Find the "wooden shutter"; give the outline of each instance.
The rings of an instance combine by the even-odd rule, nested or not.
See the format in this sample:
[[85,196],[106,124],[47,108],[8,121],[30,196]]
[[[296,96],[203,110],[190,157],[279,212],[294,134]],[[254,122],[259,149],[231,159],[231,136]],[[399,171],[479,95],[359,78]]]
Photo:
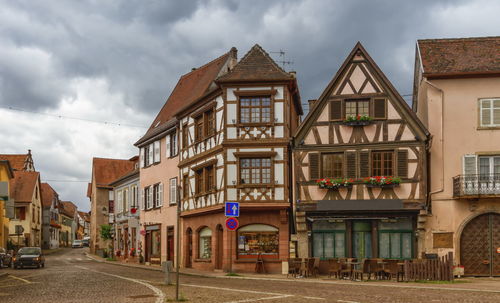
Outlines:
[[160,162],[160,142],[159,140],[154,142],[154,163]]
[[370,153],[367,151],[361,151],[359,154],[359,168],[360,178],[363,178],[370,177],[371,174],[369,157]]
[[387,104],[386,99],[374,99],[373,110],[373,118],[378,119],[386,119],[386,108]]
[[309,179],[312,180],[316,180],[320,178],[320,171],[319,158],[319,154],[317,153],[310,153],[308,154],[309,160]]
[[342,101],[340,100],[330,101],[330,120],[342,120]]
[[158,195],[159,195],[157,203],[158,203],[158,206],[162,206],[163,204],[163,183],[160,183],[158,187]]
[[477,174],[477,156],[472,154],[468,154],[463,156],[463,174],[466,175],[473,175]]
[[171,154],[171,139],[170,135],[167,135],[166,138],[166,157],[168,158],[174,155]]
[[145,161],[149,164],[147,165],[151,165],[153,162],[154,158],[153,154],[154,156],[154,145],[152,142],[149,146],[148,155],[145,156],[148,157],[148,161]]
[[145,192],[144,188],[142,189],[141,190],[140,205],[140,209],[143,210],[145,209]]
[[143,168],[144,166],[144,148],[140,148],[140,168]]
[[349,178],[356,178],[356,153],[354,152],[347,152],[345,153],[346,163],[346,177]]
[[397,176],[401,178],[408,178],[408,150],[398,150],[397,153]]

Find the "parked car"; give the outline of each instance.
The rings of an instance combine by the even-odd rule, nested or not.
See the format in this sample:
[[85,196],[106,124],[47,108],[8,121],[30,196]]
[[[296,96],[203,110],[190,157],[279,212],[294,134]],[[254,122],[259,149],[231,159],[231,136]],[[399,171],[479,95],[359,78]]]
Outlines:
[[0,268],[2,268],[5,266],[10,267],[12,264],[12,252],[8,251],[7,251],[3,248],[0,247]]
[[83,248],[84,244],[83,246],[83,241],[81,240],[74,240],[72,244],[72,248]]
[[89,239],[83,239],[82,242],[84,247],[89,247]]
[[45,259],[40,248],[38,247],[24,247],[19,249],[15,256],[12,258],[13,264],[14,269],[21,268],[29,266],[39,268],[44,267],[45,263]]

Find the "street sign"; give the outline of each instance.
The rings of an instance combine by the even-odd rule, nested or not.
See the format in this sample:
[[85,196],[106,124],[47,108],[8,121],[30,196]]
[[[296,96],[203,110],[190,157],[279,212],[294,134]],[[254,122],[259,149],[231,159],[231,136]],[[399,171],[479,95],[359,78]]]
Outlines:
[[225,216],[228,217],[239,217],[240,210],[239,206],[239,202],[225,202]]
[[239,225],[238,219],[233,217],[226,219],[226,227],[230,230],[232,231],[237,229]]

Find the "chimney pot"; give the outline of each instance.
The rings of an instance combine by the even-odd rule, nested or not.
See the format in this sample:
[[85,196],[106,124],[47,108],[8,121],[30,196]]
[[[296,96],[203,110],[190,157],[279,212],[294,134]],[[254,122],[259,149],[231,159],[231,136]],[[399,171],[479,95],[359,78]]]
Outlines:
[[310,109],[312,108],[317,100],[318,99],[310,99],[309,101],[308,99],[309,109]]

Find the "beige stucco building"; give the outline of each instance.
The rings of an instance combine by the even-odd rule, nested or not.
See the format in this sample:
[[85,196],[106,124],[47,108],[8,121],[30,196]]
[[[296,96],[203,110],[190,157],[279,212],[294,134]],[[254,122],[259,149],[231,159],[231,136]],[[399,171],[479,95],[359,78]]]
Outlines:
[[429,196],[431,203],[427,220],[425,239],[425,252],[443,255],[450,251],[454,252],[456,264],[464,266],[466,275],[500,275],[500,96],[500,37],[423,40],[417,41],[415,69],[413,109],[428,128],[432,136],[429,171],[430,175]]

